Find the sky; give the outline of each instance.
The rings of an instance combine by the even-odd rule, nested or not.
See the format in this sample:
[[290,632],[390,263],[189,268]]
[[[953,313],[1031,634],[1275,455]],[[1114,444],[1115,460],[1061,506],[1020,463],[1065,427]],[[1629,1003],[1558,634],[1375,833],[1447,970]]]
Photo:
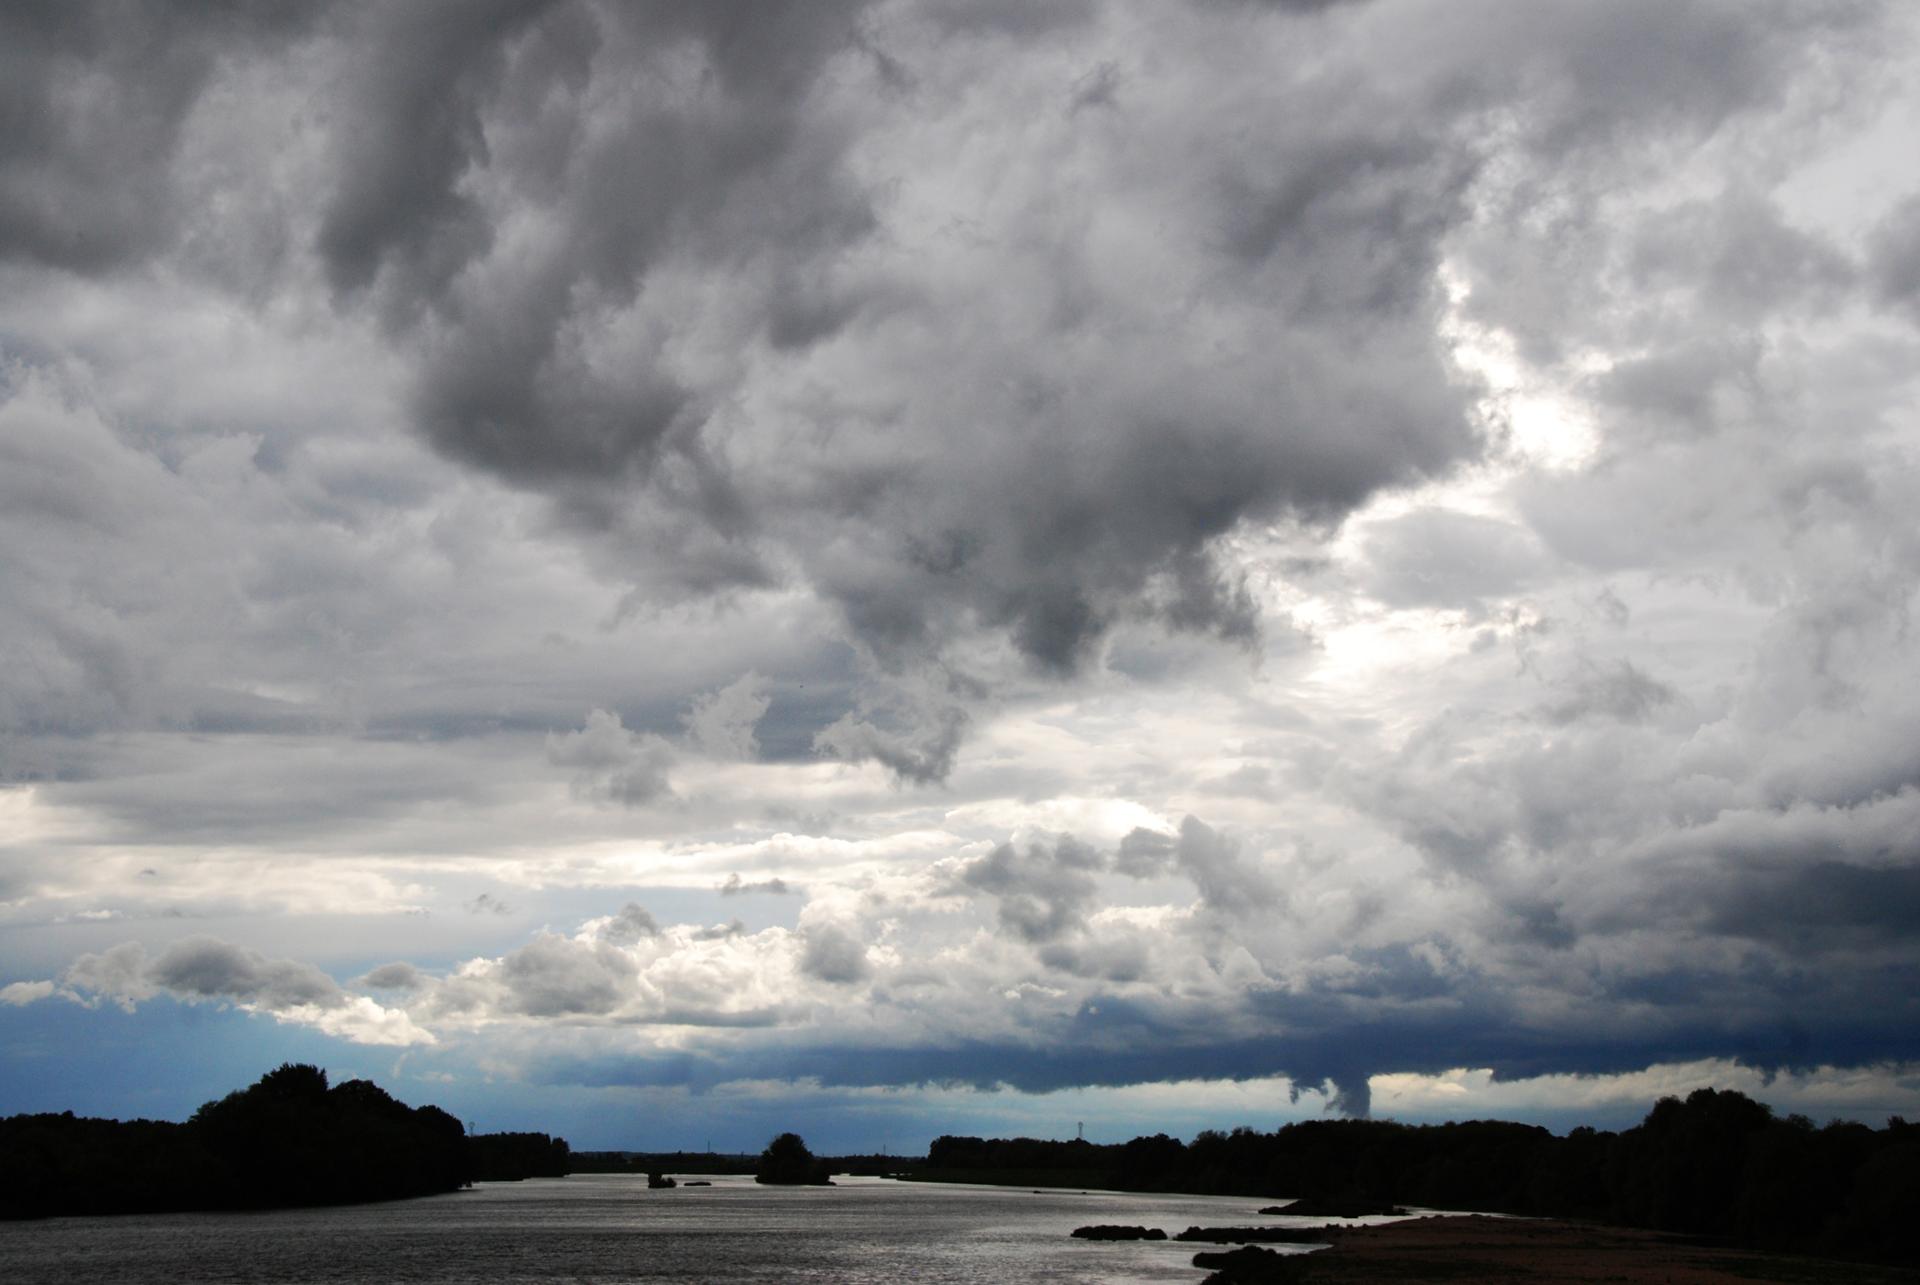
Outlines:
[[1717,1084],[1817,1118],[1920,1113],[1920,402],[1920,14],[1890,0],[817,0],[493,0],[165,5],[61,1],[0,8],[0,1109],[176,1118],[284,1061],[310,1061],[491,1128],[546,1129],[585,1147],[753,1149],[790,1127],[819,1149],[916,1151],[941,1132],[1120,1139],[1338,1115],[1630,1125],[1661,1095]]

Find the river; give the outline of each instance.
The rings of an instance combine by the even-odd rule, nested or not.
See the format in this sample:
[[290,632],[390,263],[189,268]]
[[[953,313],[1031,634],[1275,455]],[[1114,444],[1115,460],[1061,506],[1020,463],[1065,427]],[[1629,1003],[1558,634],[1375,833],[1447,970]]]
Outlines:
[[711,1186],[649,1191],[642,1176],[576,1175],[567,1178],[484,1184],[453,1194],[385,1204],[261,1212],[70,1218],[0,1224],[0,1279],[41,1285],[182,1282],[413,1282],[422,1285],[506,1285],[636,1281],[945,1282],[1003,1285],[1008,1282],[1197,1282],[1206,1274],[1190,1265],[1193,1253],[1208,1246],[1161,1242],[1093,1243],[1070,1239],[1071,1229],[1091,1223],[1141,1224],[1175,1233],[1190,1225],[1309,1224],[1325,1221],[1258,1217],[1259,1199],[1120,1193],[1045,1192],[841,1177],[832,1188],[764,1188],[745,1178],[714,1176]]

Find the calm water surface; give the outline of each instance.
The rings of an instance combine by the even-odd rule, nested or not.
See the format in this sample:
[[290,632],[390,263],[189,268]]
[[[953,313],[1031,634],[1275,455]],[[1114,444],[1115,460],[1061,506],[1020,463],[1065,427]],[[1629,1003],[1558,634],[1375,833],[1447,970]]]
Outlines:
[[637,1175],[578,1175],[567,1178],[481,1185],[469,1191],[403,1202],[320,1210],[57,1219],[0,1225],[0,1280],[16,1282],[416,1282],[437,1285],[660,1281],[985,1282],[1196,1282],[1206,1274],[1189,1265],[1197,1245],[1078,1242],[1067,1235],[1076,1226],[1099,1222],[1158,1226],[1173,1234],[1190,1225],[1318,1224],[1323,1221],[1260,1217],[1258,1199],[1012,1190],[841,1178],[833,1188],[767,1188],[739,1178],[713,1177],[713,1187],[650,1191]]

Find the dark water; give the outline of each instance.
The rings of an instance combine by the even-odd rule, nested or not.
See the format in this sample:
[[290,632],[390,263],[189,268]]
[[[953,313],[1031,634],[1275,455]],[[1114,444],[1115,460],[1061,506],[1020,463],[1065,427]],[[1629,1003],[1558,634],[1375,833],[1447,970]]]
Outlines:
[[638,1281],[1011,1282],[1198,1282],[1206,1273],[1189,1266],[1197,1245],[1079,1242],[1067,1235],[1076,1226],[1099,1222],[1160,1226],[1171,1234],[1190,1226],[1306,1222],[1256,1216],[1261,1200],[1167,1195],[1044,1193],[842,1178],[834,1188],[766,1188],[738,1178],[715,1178],[713,1187],[650,1191],[639,1177],[579,1175],[568,1178],[482,1186],[446,1196],[369,1206],[253,1213],[56,1219],[0,1225],[0,1280],[11,1282],[430,1282],[434,1285]]

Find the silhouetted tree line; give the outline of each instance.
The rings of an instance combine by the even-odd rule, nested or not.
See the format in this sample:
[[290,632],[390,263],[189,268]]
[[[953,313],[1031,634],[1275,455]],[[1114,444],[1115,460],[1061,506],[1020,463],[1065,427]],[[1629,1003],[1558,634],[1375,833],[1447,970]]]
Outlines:
[[535,1132],[502,1132],[472,1135],[469,1139],[470,1175],[477,1181],[515,1181],[533,1177],[564,1177],[573,1170],[571,1151],[566,1140]]
[[1722,1237],[1748,1246],[1920,1262],[1920,1127],[1895,1116],[1883,1130],[1840,1120],[1819,1128],[1803,1116],[1781,1117],[1739,1092],[1702,1089],[1680,1099],[1663,1098],[1640,1125],[1617,1134],[1579,1127],[1562,1138],[1541,1127],[1490,1120],[1419,1126],[1384,1121],[1336,1120],[1295,1123],[1268,1134],[1247,1128],[1203,1132],[1189,1145],[1160,1133],[1113,1145],[1026,1139],[938,1138],[929,1149],[926,1174],[1041,1184],[1049,1171],[1091,1175],[1075,1185],[1206,1194],[1296,1197],[1317,1206],[1395,1204],[1594,1219],[1669,1231]]
[[468,1143],[460,1121],[435,1106],[407,1107],[367,1080],[353,1080],[329,1088],[324,1070],[286,1063],[250,1087],[204,1105],[184,1124],[140,1120],[125,1122],[74,1117],[72,1113],[27,1115],[0,1120],[0,1216],[16,1218],[42,1215],[289,1206],[384,1200],[454,1190],[468,1180]]
[[[1112,1168],[1117,1155],[1147,1139],[1117,1146],[1101,1146],[1078,1139],[1062,1142],[1021,1137],[1010,1139],[984,1139],[961,1136],[941,1136],[929,1145],[927,1167],[939,1169],[984,1169],[1079,1170]],[[1177,1141],[1166,1139],[1176,1148],[1183,1148]]]
[[815,1157],[799,1135],[787,1131],[775,1137],[761,1155],[755,1169],[755,1181],[762,1184],[779,1185],[831,1185],[831,1168],[828,1163]]
[[[690,1151],[652,1152],[615,1150],[611,1151],[573,1151],[570,1156],[571,1173],[649,1174],[654,1173],[744,1175],[755,1174],[761,1162],[760,1155]],[[820,1157],[816,1162],[825,1165],[830,1173],[875,1176],[893,1175],[920,1167],[921,1159],[872,1153]]]

